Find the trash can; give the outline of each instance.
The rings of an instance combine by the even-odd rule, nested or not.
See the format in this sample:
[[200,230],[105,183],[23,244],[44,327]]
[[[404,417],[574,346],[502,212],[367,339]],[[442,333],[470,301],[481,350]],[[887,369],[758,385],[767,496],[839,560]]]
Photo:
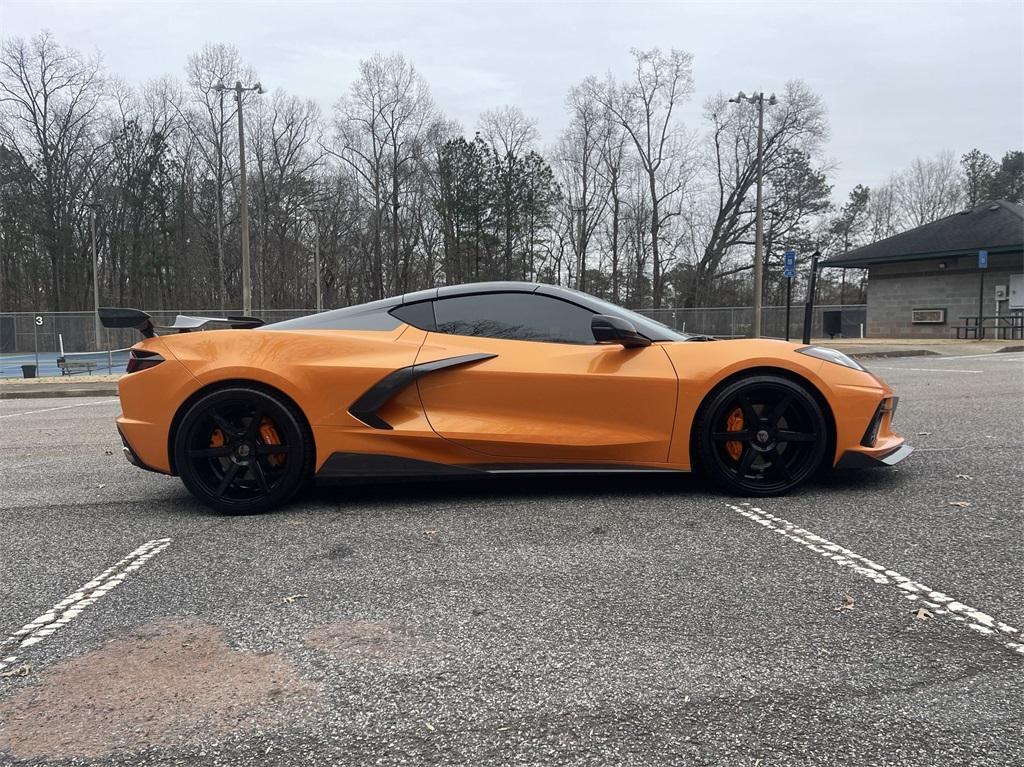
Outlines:
[[823,313],[823,330],[832,340],[837,335],[842,334],[842,321],[843,319],[841,310],[825,310]]
[[23,373],[23,377],[27,379],[31,378],[35,378],[37,373],[37,366],[34,364],[27,364],[21,366]]

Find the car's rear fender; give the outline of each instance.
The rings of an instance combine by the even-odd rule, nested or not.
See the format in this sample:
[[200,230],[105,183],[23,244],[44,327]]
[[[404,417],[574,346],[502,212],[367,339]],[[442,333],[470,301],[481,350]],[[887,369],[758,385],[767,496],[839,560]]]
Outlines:
[[122,413],[117,419],[118,430],[139,462],[147,468],[164,473],[172,473],[167,446],[167,435],[178,406],[202,385],[175,356],[161,337],[153,337],[136,344],[132,349],[158,353],[164,361],[152,367],[123,375],[117,384]]
[[313,439],[315,448],[315,435],[301,407],[294,399],[281,389],[263,382],[250,379],[223,379],[201,387],[195,391],[181,403],[174,415],[167,433],[166,449],[168,454],[170,470],[172,474],[177,474],[177,468],[174,463],[174,444],[180,422],[191,406],[201,398],[213,392],[223,389],[235,387],[254,388],[263,391],[292,406],[298,413],[304,425]]

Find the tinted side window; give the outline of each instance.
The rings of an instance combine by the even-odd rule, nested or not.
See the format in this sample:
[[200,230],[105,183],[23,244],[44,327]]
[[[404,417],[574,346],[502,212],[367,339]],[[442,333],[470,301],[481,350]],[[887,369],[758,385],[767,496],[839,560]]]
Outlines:
[[263,329],[280,330],[314,330],[325,329],[348,330],[379,330],[383,331],[394,330],[401,322],[386,311],[397,302],[394,298],[380,301],[337,309],[266,325]]
[[555,298],[527,293],[497,293],[463,296],[437,300],[434,305],[437,331],[450,334],[518,340],[584,344],[595,344],[590,325],[592,315],[590,311]]
[[425,301],[417,303],[404,305],[391,310],[390,314],[403,322],[414,327],[424,330],[431,331],[435,330],[435,322],[432,301]]

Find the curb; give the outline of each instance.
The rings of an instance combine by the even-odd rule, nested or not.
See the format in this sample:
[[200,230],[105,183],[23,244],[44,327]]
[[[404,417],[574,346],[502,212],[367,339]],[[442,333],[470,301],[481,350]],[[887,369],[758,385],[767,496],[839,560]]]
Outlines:
[[56,398],[91,397],[118,396],[116,383],[111,385],[91,387],[70,387],[48,390],[35,385],[30,387],[21,387],[14,385],[0,387],[0,400],[11,399],[33,399]]
[[898,350],[856,353],[852,353],[848,356],[858,359],[889,358],[909,357],[944,356],[937,352],[920,349],[908,349],[906,350]]
[[[868,351],[857,353],[850,353],[849,356],[859,359],[886,358],[937,356],[947,358],[954,358],[962,355],[946,354],[926,349],[894,349],[886,351]],[[991,350],[986,354],[1014,353],[1024,352],[1024,345],[1013,345]]]

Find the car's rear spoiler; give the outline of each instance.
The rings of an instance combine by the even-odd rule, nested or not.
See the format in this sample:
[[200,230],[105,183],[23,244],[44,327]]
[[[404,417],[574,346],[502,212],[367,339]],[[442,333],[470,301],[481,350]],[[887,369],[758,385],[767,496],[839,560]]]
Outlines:
[[134,328],[140,331],[144,337],[151,338],[159,332],[187,332],[223,328],[241,329],[258,327],[264,324],[263,320],[257,318],[240,316],[229,316],[225,318],[199,317],[179,314],[172,325],[159,326],[153,323],[150,315],[140,310],[128,308],[99,308],[99,319],[105,328]]

